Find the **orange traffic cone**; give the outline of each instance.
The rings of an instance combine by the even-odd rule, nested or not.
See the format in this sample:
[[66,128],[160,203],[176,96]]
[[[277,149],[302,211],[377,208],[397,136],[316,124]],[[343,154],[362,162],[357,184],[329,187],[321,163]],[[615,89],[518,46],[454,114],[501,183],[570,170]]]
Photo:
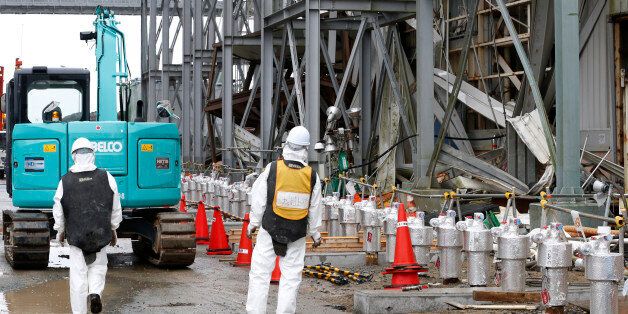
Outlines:
[[362,201],[362,199],[358,193],[355,193],[353,196],[353,204],[357,203]]
[[214,207],[214,212],[208,248],[207,249],[207,255],[229,255],[233,253],[229,245],[228,240],[223,222],[222,215],[218,207]]
[[187,213],[186,205],[186,201],[185,196],[186,195],[182,194],[180,201],[179,211],[185,213]]
[[278,284],[280,280],[281,274],[281,272],[279,264],[279,256],[276,257],[275,267],[271,275],[271,284]]
[[396,267],[413,265],[417,265],[411,241],[410,232],[407,223],[407,215],[403,203],[400,203],[398,210],[398,221],[397,225],[396,236],[395,257],[392,266]]
[[250,267],[251,263],[253,246],[252,245],[252,241],[247,236],[247,231],[249,223],[249,213],[245,213],[244,222],[242,227],[241,238],[239,243],[238,254],[235,262],[232,263],[233,266],[244,267]]
[[417,273],[428,271],[417,264],[412,247],[409,228],[408,229],[406,214],[404,206],[401,202],[398,206],[398,216],[397,231],[395,247],[395,256],[393,264],[381,274],[392,274],[391,285],[385,287],[385,289],[399,289],[406,286],[413,286],[421,284]]
[[204,204],[201,200],[198,204],[198,206],[195,220],[196,236],[196,243],[198,244],[205,245],[209,244],[209,233],[206,213]]

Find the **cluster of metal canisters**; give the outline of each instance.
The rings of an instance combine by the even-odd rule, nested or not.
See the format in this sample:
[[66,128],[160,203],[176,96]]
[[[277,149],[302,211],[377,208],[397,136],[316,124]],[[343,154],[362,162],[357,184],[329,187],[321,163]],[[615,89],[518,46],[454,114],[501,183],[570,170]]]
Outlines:
[[329,236],[357,236],[362,216],[361,208],[363,207],[364,202],[353,204],[352,198],[350,195],[340,200],[339,193],[334,192],[333,195],[324,197],[322,201],[323,206],[322,221],[322,226],[321,231],[327,232]]
[[214,174],[207,176],[200,174],[189,177],[182,178],[182,192],[188,202],[195,203],[202,201],[209,207],[218,206],[224,212],[239,217],[244,217],[245,213],[250,211],[251,200],[248,194],[250,188],[245,181],[241,181],[233,183],[229,182],[228,178],[219,178]]

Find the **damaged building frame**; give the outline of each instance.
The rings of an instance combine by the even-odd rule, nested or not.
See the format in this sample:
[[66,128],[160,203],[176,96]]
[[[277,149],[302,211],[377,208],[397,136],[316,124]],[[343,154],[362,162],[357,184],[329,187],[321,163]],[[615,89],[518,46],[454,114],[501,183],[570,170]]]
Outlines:
[[227,169],[255,168],[276,157],[283,136],[294,125],[306,125],[313,136],[309,159],[328,177],[335,172],[340,161],[346,160],[352,171],[384,187],[401,184],[417,187],[474,188],[502,192],[508,190],[533,194],[554,185],[565,191],[580,192],[581,170],[593,171],[604,154],[610,150],[595,176],[622,186],[624,105],[625,101],[622,41],[623,8],[618,1],[581,1],[576,5],[563,1],[505,0],[346,1],[176,0],[143,0],[142,5],[142,47],[147,57],[142,63],[142,96],[149,103],[168,99],[181,114],[178,122],[183,140],[183,159],[189,167],[220,161]]

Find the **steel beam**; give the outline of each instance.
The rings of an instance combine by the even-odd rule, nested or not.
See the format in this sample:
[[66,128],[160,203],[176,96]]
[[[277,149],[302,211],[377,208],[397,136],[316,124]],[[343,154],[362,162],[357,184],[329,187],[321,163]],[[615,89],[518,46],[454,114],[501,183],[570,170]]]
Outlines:
[[190,137],[191,119],[190,86],[191,80],[192,42],[191,44],[192,31],[191,0],[183,0],[183,9],[182,13],[183,17],[183,34],[182,53],[183,57],[182,72],[182,101],[181,103],[183,116],[181,120],[182,140],[182,154],[184,162],[191,162],[191,139]]
[[253,80],[252,84],[253,84],[250,90],[250,94],[242,119],[240,123],[240,127],[245,127],[249,115],[253,105],[254,100],[256,96],[258,87],[259,86],[260,76],[260,68],[259,66],[255,66],[254,72],[252,80]]
[[153,121],[156,119],[155,110],[155,105],[157,100],[156,89],[156,80],[158,68],[158,63],[156,51],[157,41],[157,0],[149,0],[150,18],[148,42],[148,97],[145,101],[145,107],[147,114],[147,121]]
[[[104,5],[119,15],[142,15],[142,9],[141,7],[144,0],[117,0],[113,1],[93,0],[56,0],[52,1],[30,0],[0,0],[0,12],[3,14],[53,14],[66,15],[70,14],[75,15],[93,15],[97,6]],[[162,10],[160,2],[157,9]],[[222,0],[221,0],[218,5],[222,8]],[[173,4],[170,8],[176,8]]]
[[415,0],[344,0],[340,1],[336,0],[320,0],[320,10],[352,11],[373,12],[415,12],[416,9]]
[[[162,6],[162,28],[161,57],[162,69],[168,64],[170,64],[171,55],[170,48],[170,24],[171,20],[170,15],[170,4],[171,0],[162,0],[165,2]],[[162,71],[161,76],[161,82],[162,86],[161,91],[161,99],[168,100],[171,98],[169,94],[170,86],[170,79],[168,71]]]
[[336,96],[334,106],[338,107],[342,113],[343,120],[347,126],[351,124],[348,117],[346,111],[343,98],[350,80],[352,71],[355,63],[356,57],[360,48],[360,43],[364,36],[365,30],[366,32],[367,19],[363,16],[362,21],[357,33],[347,64],[340,86],[340,88]]
[[[141,99],[146,100],[148,96],[148,87],[147,89],[148,81],[148,58],[144,57],[148,55],[148,40],[147,19],[148,11],[147,4],[147,0],[141,0],[140,33],[140,39],[141,63],[142,81],[141,90]],[[144,110],[143,114],[145,114],[146,106],[142,109]],[[136,117],[141,119],[143,117]]]
[[[306,7],[306,31],[305,29],[306,45],[305,49],[306,57],[306,75],[305,79],[306,85],[306,89],[305,93],[306,99],[305,103],[307,116],[306,126],[310,133],[311,141],[310,139],[309,160],[312,166],[319,165],[319,154],[314,150],[314,146],[320,139],[320,13],[317,5],[319,0],[304,0]],[[325,172],[321,164],[318,170],[321,175]]]
[[[223,130],[223,135],[222,148],[234,147],[234,141],[233,134],[234,130],[233,119],[233,100],[232,96],[233,88],[233,62],[232,45],[223,45],[222,50],[223,56],[222,60],[223,82],[222,108]],[[223,19],[223,38],[230,38],[233,34],[233,2],[229,0],[224,2]],[[225,166],[234,166],[233,156],[233,152],[229,150],[224,150],[222,159]]]
[[204,87],[202,70],[203,60],[204,35],[203,32],[203,0],[194,0],[194,22],[193,42],[194,46],[193,79],[193,113],[193,159],[196,164],[204,164],[202,124],[204,118],[203,101],[203,91]]
[[271,9],[265,12],[264,19],[264,23],[263,27],[267,29],[271,29],[275,28],[280,24],[282,24],[288,21],[295,20],[299,17],[303,17],[305,14],[305,10],[306,2],[309,2],[309,0],[303,0],[285,7],[282,9],[272,13],[272,1],[262,1],[269,4]]
[[[273,73],[273,58],[274,54],[273,45],[273,32],[271,28],[267,28],[266,21],[262,18],[272,11],[272,1],[261,1],[260,5],[261,27],[261,44],[260,85],[260,132],[263,148],[268,149],[272,140],[272,128],[271,121],[272,117]],[[262,161],[264,165],[272,158],[272,154],[262,153]]]
[[[390,83],[394,98],[402,110],[401,119],[403,128],[405,129],[407,136],[412,135],[413,130],[411,128],[407,115],[402,112],[407,110],[407,104],[402,97],[399,85],[396,78],[392,62],[384,43],[379,26],[374,23],[374,37],[378,49],[375,49],[383,60],[385,71]],[[416,141],[410,141],[413,154],[416,154]]]
[[[291,24],[289,22],[286,29],[287,31],[292,67],[293,74],[295,85],[294,83],[294,88],[296,92],[298,109],[299,124],[304,126],[305,113],[305,109],[304,98],[302,89],[301,74],[302,73],[299,69],[299,64],[296,45],[296,42]],[[317,36],[318,39],[318,33]]]
[[531,88],[535,104],[540,116],[544,135],[549,148],[551,161],[554,165],[556,162],[556,148],[547,116],[540,91],[532,70],[530,63],[525,51],[506,6],[504,0],[497,0],[497,3],[505,24],[510,34],[516,51],[523,66],[526,74],[527,81]]
[[[416,97],[417,131],[419,135],[417,138],[417,154],[413,160],[415,177],[420,178],[426,175],[432,153],[434,149],[434,113],[433,109],[434,97],[434,78],[433,74],[434,64],[433,21],[433,0],[416,0],[416,19],[417,23],[416,28],[416,79],[417,93]],[[429,180],[415,180],[415,182],[429,182]]]
[[[333,67],[333,63],[332,58],[329,54],[330,48],[326,47],[325,41],[321,33],[321,39],[320,41],[322,54],[328,73],[330,77],[330,80],[334,89],[334,91],[338,96],[339,91],[339,87],[337,79]],[[335,50],[333,52],[335,55]]]
[[579,36],[578,3],[572,0],[554,0],[555,26],[555,41],[556,109],[556,155],[557,191],[562,194],[569,193],[580,193],[580,164],[579,159],[580,133],[580,100],[578,91],[580,87],[579,82]]
[[[372,112],[371,81],[371,66],[372,61],[371,52],[372,48],[371,39],[371,31],[366,31],[361,41],[360,56],[360,76],[359,80],[361,112],[360,134],[360,155],[362,164],[366,163],[368,145],[368,139],[371,133]],[[362,173],[366,175],[366,167],[363,166]]]

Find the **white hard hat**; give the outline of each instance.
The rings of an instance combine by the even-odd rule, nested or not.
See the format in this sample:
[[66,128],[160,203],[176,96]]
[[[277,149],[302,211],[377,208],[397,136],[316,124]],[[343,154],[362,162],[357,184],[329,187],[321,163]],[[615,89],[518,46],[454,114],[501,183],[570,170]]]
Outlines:
[[77,150],[83,148],[93,149],[91,142],[86,138],[82,137],[81,137],[77,139],[73,143],[71,151],[73,153]]
[[301,126],[296,126],[290,130],[286,139],[286,142],[297,145],[304,146],[309,146],[310,144],[310,136],[309,132],[305,127]]

